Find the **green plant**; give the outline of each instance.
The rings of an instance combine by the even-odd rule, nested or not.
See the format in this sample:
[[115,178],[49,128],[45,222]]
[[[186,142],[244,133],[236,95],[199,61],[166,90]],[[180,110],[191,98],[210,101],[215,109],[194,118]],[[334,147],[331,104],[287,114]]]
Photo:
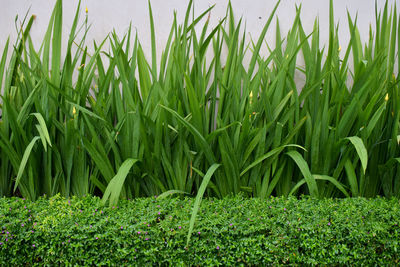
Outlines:
[[0,198],[0,265],[53,265],[57,264],[76,265],[189,265],[325,265],[399,265],[400,207],[399,199],[376,199],[354,198],[317,200],[309,197],[304,197],[299,200],[295,198],[278,198],[272,197],[265,200],[237,196],[220,199],[207,198],[203,200],[201,213],[197,213],[197,221],[188,248],[186,241],[193,198],[179,199],[138,198],[131,201],[122,200],[119,206],[105,207],[101,204],[101,199],[93,197],[67,199],[57,196],[48,199],[40,198],[34,202],[17,198]]
[[[300,19],[301,6],[297,10],[290,32],[282,36],[278,20],[275,27],[276,41],[273,48],[264,41],[279,4],[279,0],[268,18],[258,40],[246,40],[242,20],[237,21],[229,3],[226,16],[211,30],[207,18],[212,6],[195,18],[190,0],[182,26],[174,16],[168,40],[158,64],[156,50],[156,36],[151,5],[149,9],[151,40],[151,56],[146,56],[138,39],[130,29],[121,39],[113,31],[101,44],[93,43],[94,52],[90,55],[86,46],[87,17],[79,29],[80,2],[73,22],[64,59],[61,52],[62,2],[57,0],[42,46],[35,51],[29,33],[33,18],[29,20],[16,45],[10,63],[6,64],[8,41],[0,63],[0,81],[2,85],[2,117],[0,123],[0,196],[19,195],[33,200],[42,195],[82,196],[89,194],[104,196],[104,202],[114,206],[119,198],[130,198],[180,192],[196,195],[203,183],[204,172],[220,164],[207,184],[204,195],[221,197],[242,192],[246,195],[263,198],[273,195],[282,196],[309,194],[314,197],[371,196],[400,196],[399,102],[398,75],[395,65],[400,63],[400,55],[395,51],[400,47],[397,9],[386,6],[381,13],[376,10],[375,29],[370,31],[370,38],[364,46],[361,42],[355,19],[348,17],[350,41],[342,52],[333,12],[333,2],[330,0],[329,41],[325,48],[320,47],[318,19],[311,33],[306,33]],[[305,77],[305,84],[301,89],[295,82],[295,74],[301,72]],[[297,64],[298,57],[304,57],[305,67]],[[352,56],[354,69],[348,66]],[[250,62],[244,59],[249,54]],[[194,29],[201,24],[200,31]],[[227,51],[226,59],[221,55]]]

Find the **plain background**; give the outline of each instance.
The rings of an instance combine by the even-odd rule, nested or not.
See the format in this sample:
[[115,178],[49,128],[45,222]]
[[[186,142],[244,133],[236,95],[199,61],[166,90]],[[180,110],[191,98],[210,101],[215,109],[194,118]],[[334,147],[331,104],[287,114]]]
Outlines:
[[[150,30],[147,0],[82,0],[80,12],[81,21],[85,20],[86,14],[91,25],[87,40],[88,49],[92,52],[92,40],[100,42],[113,30],[122,37],[131,23],[138,36],[146,55],[150,56]],[[21,21],[28,11],[30,15],[37,15],[30,34],[37,50],[45,33],[55,0],[0,0],[1,5],[0,12],[0,51],[3,51],[6,40],[9,36],[11,44],[15,43],[16,33],[16,27],[20,27]],[[282,36],[285,36],[294,20],[297,5],[301,5],[301,20],[307,34],[311,32],[315,19],[319,18],[321,33],[321,42],[326,44],[328,39],[329,0],[282,0],[276,15],[281,26]],[[375,0],[334,0],[335,21],[339,24],[340,43],[345,46],[349,39],[349,33],[347,21],[347,11],[353,19],[358,15],[358,25],[363,42],[368,40],[369,27],[375,25]],[[245,23],[247,35],[247,42],[252,38],[256,40],[277,0],[231,0],[236,19],[242,17]],[[183,23],[188,0],[151,0],[155,23],[158,58],[166,42],[172,22],[174,9],[176,10],[179,23]],[[215,26],[225,15],[228,1],[218,0],[194,0],[195,13],[199,14],[210,6],[215,4],[210,16],[210,26]],[[68,35],[77,6],[79,0],[63,0],[63,47],[66,47]],[[275,27],[273,23],[266,37],[268,43],[273,47]],[[376,0],[378,9],[383,8],[385,0]],[[399,0],[388,0],[389,6],[393,7],[395,3],[399,4]],[[85,8],[89,10],[85,14]],[[19,19],[15,20],[17,14]]]

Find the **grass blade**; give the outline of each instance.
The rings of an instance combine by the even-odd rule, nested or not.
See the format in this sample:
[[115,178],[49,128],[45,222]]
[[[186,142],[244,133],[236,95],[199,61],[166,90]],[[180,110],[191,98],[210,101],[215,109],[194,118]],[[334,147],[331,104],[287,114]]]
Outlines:
[[46,140],[50,147],[52,146],[50,139],[50,136],[45,122],[43,116],[39,113],[33,113],[30,115],[34,115],[37,119],[39,123],[41,130]]
[[355,148],[359,157],[360,158],[364,174],[365,174],[368,162],[368,153],[366,148],[361,138],[360,138],[356,136],[354,136],[345,138],[351,142]]
[[[316,180],[323,180],[328,181],[331,183],[347,197],[351,197],[350,196],[343,185],[334,178],[326,175],[318,175],[314,174],[313,176],[315,179]],[[306,179],[302,179],[295,185],[289,194],[289,196],[293,195],[302,185],[306,183]]]
[[117,205],[120,194],[126,178],[129,172],[132,167],[138,160],[136,159],[126,159],[120,167],[116,175],[112,178],[107,187],[104,193],[101,203],[104,205],[109,198],[109,207]]
[[319,196],[317,184],[314,175],[313,177],[306,162],[304,159],[300,154],[299,152],[295,151],[290,151],[286,153],[286,154],[290,156],[295,162],[303,175],[308,187],[311,196],[314,197],[318,198]]
[[19,184],[21,178],[24,171],[30,155],[34,145],[35,145],[36,141],[40,139],[40,137],[36,136],[35,136],[26,148],[20,164],[14,187],[14,192],[15,192]]
[[221,164],[213,164],[208,170],[203,178],[203,179],[197,194],[194,205],[190,220],[188,233],[187,237],[186,248],[188,248],[192,232],[193,232],[194,225],[198,211],[199,211],[203,195],[211,178],[213,174],[217,169],[220,165]]
[[359,195],[358,184],[356,174],[353,166],[350,160],[348,158],[345,162],[345,165],[344,165],[350,187],[352,194],[353,197],[358,197]]
[[167,191],[166,191],[161,194],[156,198],[159,199],[163,199],[171,195],[178,194],[190,194],[186,192],[181,190],[169,190]]
[[276,154],[278,154],[286,147],[297,147],[303,149],[305,149],[304,148],[298,145],[290,144],[291,145],[287,145],[281,146],[272,150],[260,157],[255,160],[254,161],[254,162],[244,169],[240,174],[240,176],[242,176],[252,168],[259,164],[266,159]]

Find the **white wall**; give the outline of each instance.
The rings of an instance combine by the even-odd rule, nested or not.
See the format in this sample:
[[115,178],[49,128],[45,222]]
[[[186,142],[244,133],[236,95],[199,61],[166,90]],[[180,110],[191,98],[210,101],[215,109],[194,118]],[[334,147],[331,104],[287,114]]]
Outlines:
[[[148,0],[82,0],[80,15],[82,20],[85,16],[85,7],[88,7],[88,17],[92,27],[89,32],[88,39],[100,41],[114,28],[121,37],[126,31],[130,22],[137,31],[143,47],[148,55],[150,50],[150,38],[148,8]],[[8,36],[11,36],[11,44],[15,41],[16,30],[14,24],[15,16],[19,15],[18,24],[31,6],[30,14],[35,14],[36,18],[31,33],[36,48],[38,48],[46,30],[47,26],[55,0],[0,0],[0,51],[2,52]],[[302,4],[302,24],[309,33],[312,29],[315,17],[319,16],[321,29],[321,38],[325,43],[328,38],[328,22],[329,0],[282,0],[277,12],[283,35],[288,31],[295,15],[295,5]],[[363,39],[366,40],[368,36],[368,29],[371,22],[374,26],[375,12],[375,0],[334,0],[334,8],[336,21],[340,23],[341,44],[346,44],[349,37],[347,22],[347,9],[353,18],[358,13],[358,26]],[[232,0],[232,5],[237,18],[243,16],[246,26],[246,30],[253,38],[257,38],[268,16],[277,0]],[[173,11],[177,9],[178,21],[182,23],[184,18],[187,2],[186,0],[151,0],[152,7],[155,20],[156,34],[159,56],[166,41],[173,18]],[[195,10],[197,14],[214,4],[216,4],[211,14],[211,25],[216,25],[220,18],[224,17],[228,1],[220,0],[195,0]],[[64,47],[78,2],[77,0],[63,0]],[[266,36],[269,42],[273,43],[274,35],[273,27]],[[383,7],[385,0],[377,0],[378,8]],[[400,0],[389,0],[389,5],[398,4]],[[88,47],[92,47],[91,41]]]

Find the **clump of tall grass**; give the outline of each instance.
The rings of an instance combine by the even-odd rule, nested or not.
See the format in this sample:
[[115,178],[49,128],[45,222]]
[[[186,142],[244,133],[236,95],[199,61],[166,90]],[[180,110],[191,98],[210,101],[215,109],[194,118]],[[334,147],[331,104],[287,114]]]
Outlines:
[[[180,26],[175,16],[159,64],[157,60],[154,23],[150,4],[151,55],[145,55],[139,40],[130,31],[121,39],[113,32],[101,43],[93,43],[94,53],[89,55],[85,41],[87,27],[79,27],[79,5],[72,25],[67,47],[61,48],[62,18],[62,1],[57,0],[41,49],[35,50],[29,33],[33,18],[28,21],[17,42],[10,60],[6,65],[7,41],[0,64],[1,104],[2,116],[0,123],[0,196],[20,195],[35,200],[39,195],[60,193],[64,196],[97,194],[114,204],[121,197],[129,198],[173,193],[204,194],[220,197],[241,192],[256,197],[309,194],[315,197],[372,196],[400,196],[399,104],[400,100],[398,66],[400,62],[399,18],[396,8],[384,7],[383,11],[376,12],[375,26],[367,43],[361,42],[355,19],[348,17],[350,40],[347,46],[339,45],[338,27],[334,24],[333,5],[330,0],[329,42],[322,48],[319,39],[320,27],[316,19],[312,33],[306,33],[302,25],[299,7],[290,30],[283,38],[278,22],[275,29],[270,29],[279,1],[268,18],[258,40],[250,40],[242,33],[243,23],[234,19],[232,7],[228,5],[226,17],[211,30],[206,18],[212,7],[206,10],[197,17],[192,16],[192,0],[189,4],[184,21]],[[268,29],[276,32],[276,41],[268,51],[261,51]],[[300,89],[293,78],[298,70],[305,74],[305,85]],[[302,68],[296,63],[301,56],[306,65]],[[201,32],[195,32],[195,26],[202,23]],[[228,52],[225,60],[221,55],[224,49]],[[348,67],[352,57],[354,69]],[[109,50],[104,49],[104,43],[109,43]],[[245,55],[250,55],[250,62],[245,61]],[[67,51],[62,59],[62,50]]]

